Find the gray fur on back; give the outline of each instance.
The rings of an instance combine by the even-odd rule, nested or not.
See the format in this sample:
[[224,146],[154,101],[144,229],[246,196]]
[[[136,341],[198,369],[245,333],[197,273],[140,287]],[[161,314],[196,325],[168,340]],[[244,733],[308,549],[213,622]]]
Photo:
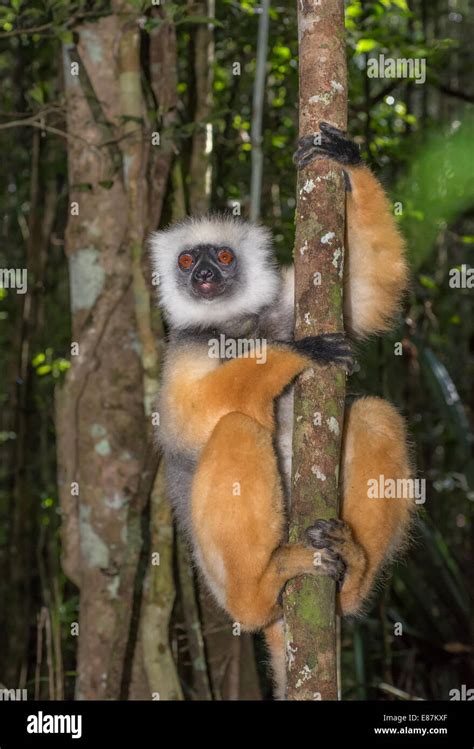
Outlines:
[[190,504],[191,490],[193,477],[196,467],[197,461],[182,453],[175,453],[166,449],[164,452],[165,466],[165,476],[169,498],[177,521],[182,531],[189,537],[191,536],[191,527]]

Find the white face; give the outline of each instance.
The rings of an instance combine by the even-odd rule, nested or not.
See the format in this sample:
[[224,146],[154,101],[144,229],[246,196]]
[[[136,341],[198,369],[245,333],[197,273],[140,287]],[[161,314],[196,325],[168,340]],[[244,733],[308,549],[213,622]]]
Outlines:
[[220,324],[239,316],[256,313],[275,299],[280,286],[279,276],[274,260],[269,233],[263,228],[227,217],[189,219],[165,231],[154,233],[150,240],[153,268],[158,273],[160,302],[172,327],[206,327]]

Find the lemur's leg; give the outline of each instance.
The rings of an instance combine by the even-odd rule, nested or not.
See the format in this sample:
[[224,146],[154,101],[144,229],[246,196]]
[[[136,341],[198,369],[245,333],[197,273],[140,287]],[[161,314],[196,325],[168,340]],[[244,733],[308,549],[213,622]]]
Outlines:
[[[371,499],[368,495],[368,479],[377,479],[381,473],[386,478],[409,478],[411,469],[406,444],[405,425],[396,410],[387,402],[377,398],[366,398],[356,401],[346,414],[343,449],[342,486],[342,520],[318,521],[307,531],[315,547],[330,549],[344,561],[345,569],[342,586],[338,594],[338,614],[354,614],[358,612],[372,589],[378,574],[383,566],[404,542],[414,509],[413,501],[402,498]],[[281,618],[264,628],[264,633],[271,658],[275,699],[286,699],[286,665],[283,623]]]
[[343,444],[341,520],[318,521],[310,532],[315,546],[332,550],[342,558],[347,568],[338,598],[339,612],[344,615],[357,613],[372,590],[377,577],[384,565],[402,545],[405,540],[415,506],[414,500],[405,498],[397,493],[395,497],[372,498],[369,493],[369,481],[377,480],[382,476],[386,479],[408,479],[412,475],[409,455],[407,450],[405,424],[395,408],[380,398],[364,398],[355,402],[346,415]]
[[392,214],[391,206],[381,185],[368,168],[362,164],[357,145],[345,137],[343,132],[323,122],[320,126],[321,133],[301,138],[295,157],[295,164],[302,169],[315,158],[330,158],[344,167],[347,190],[347,204],[344,306],[346,329],[359,337],[387,330],[400,305],[401,298],[407,284],[407,268],[404,243]]
[[175,355],[173,371],[181,373],[167,385],[168,407],[172,409],[174,421],[181,424],[180,438],[196,447],[205,444],[218,420],[228,413],[237,411],[245,414],[272,430],[274,419],[274,400],[293,379],[302,371],[317,364],[334,364],[350,369],[352,362],[352,357],[349,345],[342,334],[327,334],[305,338],[292,344],[268,345],[265,352],[266,359],[261,361],[253,357],[232,359],[210,369],[208,357],[200,357],[207,360],[199,362],[199,353],[191,348]]
[[271,431],[241,413],[232,413],[222,418],[215,428],[200,457],[193,482],[191,502],[193,535],[196,545],[196,557],[216,598],[232,617],[246,630],[255,630],[270,623],[281,615],[281,608],[277,601],[280,593],[287,580],[303,574],[328,575],[340,580],[344,568],[338,555],[329,548],[316,552],[311,546],[283,544],[285,529],[284,500]]

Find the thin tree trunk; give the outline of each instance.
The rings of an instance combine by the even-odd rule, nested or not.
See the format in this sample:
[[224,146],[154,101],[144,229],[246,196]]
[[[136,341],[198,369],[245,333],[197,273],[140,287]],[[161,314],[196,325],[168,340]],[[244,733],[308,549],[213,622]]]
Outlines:
[[149,564],[145,581],[143,602],[140,623],[140,638],[148,684],[152,699],[167,700],[183,699],[181,687],[169,642],[170,620],[175,599],[175,587],[173,575],[173,547],[174,537],[170,503],[166,499],[163,466],[162,462],[156,478],[151,496],[150,519],[150,553],[160,555],[152,560],[160,564]]
[[[247,633],[233,634],[234,623],[230,621],[228,616],[222,609],[218,608],[211,594],[203,585],[199,587],[203,626],[203,630],[208,658],[208,666],[213,695],[215,700],[235,700],[237,691],[239,700],[262,700],[256,666],[254,648],[251,634]],[[235,644],[235,639],[239,640],[240,645]]]
[[187,634],[188,647],[191,659],[193,672],[193,700],[212,700],[212,693],[199,610],[197,592],[190,556],[187,543],[181,533],[178,537],[177,551],[180,587]]
[[262,125],[265,94],[265,73],[267,57],[270,0],[262,0],[261,9],[259,19],[256,70],[253,94],[252,121],[251,129],[252,155],[250,210],[250,221],[256,221],[260,218],[263,165],[262,136]]
[[[150,529],[150,540],[147,559],[148,564],[145,578],[141,610],[137,662],[142,656],[150,693],[153,699],[167,700],[183,698],[182,692],[169,641],[170,622],[175,599],[175,582],[173,572],[174,535],[170,504],[166,496],[162,461],[151,490],[149,519]],[[153,146],[150,153],[148,217],[148,230],[158,228],[174,153],[174,127],[176,120],[178,99],[177,90],[177,52],[175,28],[165,9],[153,7],[152,12],[163,21],[150,34],[150,79],[157,105],[160,124],[160,146]],[[146,315],[151,314],[150,325],[156,340],[161,346],[159,364],[163,351],[164,331],[161,316],[148,307]],[[158,559],[160,564],[152,563]]]
[[[342,329],[342,280],[344,236],[345,191],[342,170],[326,160],[317,160],[300,172],[298,178],[295,253],[296,291],[296,313],[295,336],[299,338]],[[343,420],[345,376],[343,371],[328,366],[302,376],[296,386],[293,446],[293,473],[290,542],[305,542],[305,529],[318,519],[336,517],[340,443]],[[345,130],[347,113],[347,82],[343,0],[325,0],[324,4],[312,0],[298,0],[300,104],[299,137],[319,131],[319,122],[326,121]],[[328,578],[306,577],[291,581],[284,596],[286,647],[288,666],[288,699],[337,699],[335,584]]]
[[154,230],[158,228],[175,148],[174,139],[174,128],[177,118],[178,95],[177,88],[178,83],[177,72],[177,44],[175,28],[172,21],[167,15],[165,9],[154,6],[152,10],[153,15],[160,18],[161,23],[150,32],[150,44],[149,48],[150,64],[150,83],[156,101],[159,124],[160,145],[153,145],[150,157],[149,190],[149,206],[148,210],[149,220],[148,230]]
[[[214,49],[214,32],[213,27],[211,23],[198,25],[194,34],[194,56],[196,103],[194,119],[196,129],[193,137],[189,177],[189,205],[192,214],[203,214],[209,209],[212,184],[212,172],[211,157],[213,145],[213,130],[211,121]],[[215,0],[193,2],[193,13],[213,18],[215,14]]]
[[35,133],[32,140],[29,219],[25,234],[26,244],[25,265],[28,269],[28,292],[19,301],[20,314],[18,356],[15,385],[14,431],[17,437],[13,443],[13,478],[9,511],[8,515],[11,519],[11,531],[7,536],[10,546],[7,557],[9,566],[6,608],[10,614],[6,629],[7,635],[5,644],[10,655],[6,670],[1,674],[10,683],[17,683],[27,655],[29,621],[31,614],[31,578],[29,570],[32,562],[32,530],[34,526],[34,507],[31,503],[27,480],[27,461],[30,434],[28,401],[31,397],[32,385],[30,360],[36,325],[35,315],[37,298],[33,284],[38,281],[38,258],[35,252],[35,242],[38,238],[42,207],[38,203],[40,176],[40,135]]

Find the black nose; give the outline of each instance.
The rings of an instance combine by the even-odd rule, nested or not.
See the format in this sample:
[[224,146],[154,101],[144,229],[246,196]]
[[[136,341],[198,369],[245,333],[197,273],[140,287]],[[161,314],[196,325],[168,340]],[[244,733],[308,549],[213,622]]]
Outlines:
[[210,267],[206,266],[202,266],[197,268],[194,274],[194,277],[196,281],[203,283],[211,281],[214,277],[213,271]]

